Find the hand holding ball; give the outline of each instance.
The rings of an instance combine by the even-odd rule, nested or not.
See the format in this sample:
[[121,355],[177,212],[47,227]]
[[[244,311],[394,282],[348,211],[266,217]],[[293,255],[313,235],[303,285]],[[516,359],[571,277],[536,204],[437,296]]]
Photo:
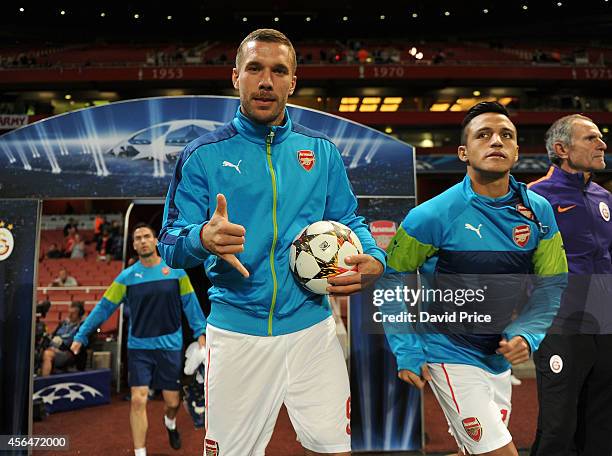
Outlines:
[[364,253],[360,240],[352,230],[339,222],[331,221],[319,221],[308,226],[301,231],[292,243],[290,251],[290,269],[299,283],[308,290],[318,294],[328,294],[328,278],[355,274],[357,270],[357,265],[349,265],[344,262],[346,257]]

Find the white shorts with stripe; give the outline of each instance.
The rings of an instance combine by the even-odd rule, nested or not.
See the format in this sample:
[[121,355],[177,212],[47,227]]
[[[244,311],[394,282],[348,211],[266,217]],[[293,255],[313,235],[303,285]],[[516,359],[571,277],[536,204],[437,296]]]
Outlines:
[[429,363],[428,367],[432,377],[431,387],[444,413],[449,425],[449,431],[456,441],[459,448],[471,454],[479,454],[489,452],[502,447],[511,442],[512,438],[507,428],[511,411],[511,397],[512,387],[510,381],[510,370],[496,375],[475,366],[460,364],[449,364]]
[[350,390],[347,370],[341,347],[336,336],[336,327],[333,317],[329,318],[311,327],[291,334],[268,337],[247,335],[207,326],[206,417],[205,455],[234,456],[262,456],[273,432],[280,408],[284,402],[301,445],[309,450],[320,453],[349,452],[351,448],[350,431]]

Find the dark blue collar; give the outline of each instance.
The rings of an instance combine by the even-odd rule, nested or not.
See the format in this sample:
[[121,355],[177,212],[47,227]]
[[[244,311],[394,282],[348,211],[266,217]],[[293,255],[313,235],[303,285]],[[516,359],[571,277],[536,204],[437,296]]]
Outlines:
[[239,107],[233,120],[233,124],[240,134],[244,136],[250,141],[259,144],[265,144],[267,138],[271,131],[274,132],[273,144],[279,143],[285,140],[291,132],[292,128],[292,122],[287,109],[284,110],[284,124],[277,126],[270,126],[257,123],[250,119],[242,113],[240,107]]
[[464,178],[462,186],[464,194],[468,200],[475,198],[485,202],[499,201],[500,202],[510,200],[514,195],[519,194],[523,200],[526,196],[526,185],[522,183],[517,182],[511,174],[509,177],[509,187],[507,195],[497,198],[492,198],[477,194],[473,189],[471,183],[471,179],[467,173]]

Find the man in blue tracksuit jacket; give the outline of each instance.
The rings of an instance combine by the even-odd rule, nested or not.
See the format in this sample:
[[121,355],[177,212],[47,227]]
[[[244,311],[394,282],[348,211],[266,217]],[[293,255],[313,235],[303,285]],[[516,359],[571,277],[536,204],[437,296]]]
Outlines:
[[549,332],[534,357],[538,382],[539,414],[536,438],[531,451],[531,456],[564,455],[596,456],[612,454],[612,317],[612,224],[610,213],[612,194],[591,180],[593,171],[605,168],[604,154],[606,146],[598,127],[589,118],[579,115],[570,115],[557,120],[549,129],[546,136],[546,146],[552,165],[546,176],[530,184],[530,189],[545,197],[551,204],[565,244],[570,274],[567,288],[563,295],[560,310]]
[[128,374],[131,390],[130,421],[134,446],[135,456],[146,456],[146,436],[148,425],[146,407],[149,387],[162,390],[165,404],[164,422],[172,448],[177,449],[181,447],[180,436],[176,427],[176,416],[180,402],[179,392],[182,363],[182,351],[183,342],[181,308],[184,312],[191,329],[200,346],[204,346],[206,321],[186,272],[168,267],[158,254],[156,248],[157,240],[154,230],[148,225],[140,223],[135,226],[133,232],[133,246],[140,260],[122,271],[107,290],[102,298],[79,328],[71,348],[76,355],[87,342],[88,336],[105,321],[125,302],[130,314],[128,340]]
[[285,403],[301,443],[309,454],[347,454],[350,450],[350,396],[347,373],[327,298],[305,291],[289,272],[290,246],[296,235],[306,226],[319,220],[333,220],[345,224],[357,234],[365,252],[346,260],[358,267],[359,274],[330,280],[330,293],[349,294],[361,289],[361,274],[379,276],[384,271],[385,255],[376,245],[361,217],[356,216],[357,203],[351,189],[340,153],[332,142],[323,135],[292,122],[285,107],[295,87],[296,57],[290,41],[277,30],[263,29],[250,33],[239,46],[232,80],[240,95],[240,107],[231,122],[189,144],[180,156],[167,196],[159,251],[170,266],[184,268],[203,263],[213,286],[209,292],[211,307],[207,329],[206,427],[205,452],[227,456],[264,455],[280,406]]
[[[484,102],[471,107],[463,122],[462,146],[458,150],[459,158],[468,164],[468,172],[463,181],[409,212],[388,248],[388,273],[377,287],[395,287],[399,273],[413,274],[418,270],[427,287],[456,291],[461,280],[477,284],[483,280],[485,301],[470,305],[455,301],[446,306],[448,311],[469,309],[477,314],[492,312],[497,317],[505,316],[508,323],[496,332],[485,325],[473,326],[473,332],[453,325],[444,330],[425,324],[413,329],[403,324],[386,324],[387,339],[396,358],[401,379],[420,388],[429,380],[460,449],[472,455],[491,454],[498,456],[518,455],[507,428],[511,407],[510,365],[526,361],[537,348],[557,311],[567,271],[567,264],[560,235],[549,203],[508,174],[518,157],[517,133],[505,108],[498,103]],[[521,294],[521,280],[533,273],[533,288],[527,303],[514,321],[509,322]],[[403,302],[390,301],[382,311],[389,317],[402,315]],[[466,286],[467,290],[477,293],[473,286]],[[416,323],[428,323],[423,318]]]

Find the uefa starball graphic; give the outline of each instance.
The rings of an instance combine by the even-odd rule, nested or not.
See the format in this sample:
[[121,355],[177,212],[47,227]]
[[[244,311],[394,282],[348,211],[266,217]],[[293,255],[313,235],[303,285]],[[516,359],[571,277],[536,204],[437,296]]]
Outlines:
[[141,130],[111,148],[107,153],[117,157],[124,157],[136,160],[140,159],[155,160],[163,162],[175,160],[186,145],[204,134],[217,128],[222,124],[218,122],[205,120],[183,119],[157,124]]
[[47,386],[34,393],[33,400],[42,399],[45,404],[52,404],[56,401],[61,400],[67,400],[71,402],[78,401],[85,401],[85,400],[104,396],[101,392],[90,386],[85,384],[73,382],[67,382],[63,383],[58,383]]
[[[239,105],[239,98],[212,96],[181,96],[130,100],[74,111],[39,121],[0,136],[0,179],[3,195],[10,197],[159,197],[165,194],[178,159],[185,146],[203,135],[211,133],[218,127],[232,120]],[[341,154],[355,193],[359,196],[412,196],[414,191],[414,163],[412,146],[372,128],[326,113],[296,106],[287,106],[293,122],[324,133],[335,143]],[[295,150],[296,158],[307,172],[316,163],[310,151]]]

